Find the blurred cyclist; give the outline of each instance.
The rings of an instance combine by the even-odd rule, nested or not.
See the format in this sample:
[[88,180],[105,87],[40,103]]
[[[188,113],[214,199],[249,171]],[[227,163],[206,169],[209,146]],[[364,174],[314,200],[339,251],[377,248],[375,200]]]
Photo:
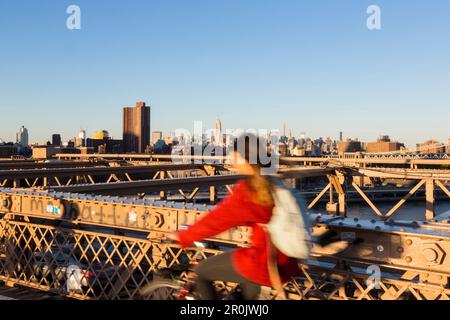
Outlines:
[[268,235],[259,224],[265,225],[270,221],[274,204],[271,191],[271,183],[267,176],[262,175],[262,169],[272,164],[265,164],[262,160],[262,154],[267,159],[267,152],[266,145],[261,138],[256,137],[255,135],[246,133],[235,140],[231,154],[233,166],[237,173],[248,176],[234,186],[233,192],[198,222],[184,231],[177,233],[170,234],[169,238],[179,242],[183,248],[192,246],[193,242],[213,237],[235,227],[241,226],[252,227],[250,246],[246,248],[240,248],[209,258],[201,263],[196,270],[197,275],[196,290],[202,300],[216,300],[218,297],[213,285],[213,281],[221,281],[239,283],[244,300],[256,300],[263,286],[273,287],[272,276],[269,272],[268,261],[271,250],[276,250],[275,254],[279,278],[283,282],[287,282],[291,277],[299,275],[298,261],[283,254],[269,245]]

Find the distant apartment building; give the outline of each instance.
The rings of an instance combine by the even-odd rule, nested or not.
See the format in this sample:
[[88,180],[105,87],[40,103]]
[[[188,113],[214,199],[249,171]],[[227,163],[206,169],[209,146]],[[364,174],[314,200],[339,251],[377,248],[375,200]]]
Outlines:
[[322,145],[322,153],[325,154],[330,154],[334,152],[335,150],[334,144],[331,138],[327,138]]
[[146,106],[145,102],[138,102],[135,107],[125,107],[123,110],[123,142],[124,152],[129,153],[144,153],[148,145],[150,145],[150,107]]
[[313,147],[313,141],[309,139],[305,142],[305,151],[309,154],[311,154]]
[[293,156],[298,157],[302,157],[306,156],[306,152],[304,147],[300,145],[298,145],[291,150],[290,151],[290,155]]
[[96,153],[113,153],[118,154],[123,152],[123,140],[113,139],[108,138],[110,137],[106,137],[102,139],[96,139],[90,138],[86,139],[86,147],[92,149]]
[[429,140],[425,142],[417,145],[420,154],[441,154],[446,152],[446,148],[444,144],[439,142],[440,141],[433,140]]
[[32,149],[32,158],[35,159],[47,159],[52,157],[56,154],[60,153],[60,148],[58,148],[50,146],[33,146]]
[[106,130],[101,130],[103,131],[98,131],[93,133],[92,139],[100,140],[109,139],[109,132]]
[[53,158],[57,154],[90,154],[95,152],[92,148],[81,147],[79,148],[72,147],[50,146],[33,146],[32,149],[32,159],[49,159]]
[[156,131],[152,132],[152,137],[151,141],[152,145],[155,145],[158,141],[163,139],[163,136],[161,131]]
[[314,143],[311,148],[311,153],[309,154],[313,157],[318,157],[322,156],[322,152],[321,145],[319,144]]
[[278,152],[281,157],[285,157],[289,155],[289,151],[288,146],[286,143],[281,142],[279,143],[278,144]]
[[74,139],[75,148],[76,147],[85,147],[86,145],[86,140],[84,139],[82,139],[78,137]]
[[341,155],[345,153],[349,153],[360,152],[362,151],[362,145],[360,141],[349,139],[345,140],[347,141],[338,141],[337,146],[337,150],[339,155]]
[[11,157],[19,154],[18,146],[17,145],[9,144],[1,144],[0,147],[0,158],[11,158]]
[[398,151],[404,148],[404,144],[395,141],[391,141],[391,139],[387,136],[382,136],[376,141],[378,142],[371,142],[367,143],[366,152],[369,153],[386,153],[391,152]]
[[23,126],[19,129],[19,130],[16,135],[16,143],[22,146],[23,147],[27,147],[29,144],[29,134],[27,129]]

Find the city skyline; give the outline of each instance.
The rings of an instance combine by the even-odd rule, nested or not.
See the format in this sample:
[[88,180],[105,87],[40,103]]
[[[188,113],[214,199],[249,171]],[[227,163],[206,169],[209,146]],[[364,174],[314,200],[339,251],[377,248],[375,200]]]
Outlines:
[[[286,142],[292,138],[296,141],[305,140],[316,142],[321,140],[335,143],[340,142],[348,142],[352,143],[356,142],[364,144],[376,143],[386,139],[396,144],[402,145],[405,150],[412,151],[425,149],[431,146],[437,148],[445,148],[450,147],[450,138],[444,141],[437,141],[433,139],[423,139],[410,146],[388,135],[380,135],[375,138],[366,140],[353,136],[345,136],[341,130],[337,138],[329,136],[310,136],[305,132],[301,132],[297,135],[292,133],[292,128],[288,128],[284,122],[282,130],[276,131],[272,131],[264,129],[256,129],[262,135],[271,133],[276,135],[280,138],[286,138]],[[93,139],[101,140],[108,139],[112,141],[123,141],[126,150],[129,143],[125,137],[130,134],[130,125],[136,121],[150,121],[151,107],[144,102],[137,102],[135,107],[123,107],[123,140],[113,140],[116,138],[110,134],[108,130],[97,130],[92,132],[91,137]],[[29,133],[27,127],[21,126],[16,134],[16,141],[6,141],[0,137],[0,143],[13,143],[25,146],[29,145],[42,146],[48,145],[53,146],[61,146],[73,143],[77,146],[81,138],[84,142],[79,145],[83,147],[88,135],[86,130],[81,128],[77,136],[71,136],[64,140],[59,133],[52,133],[51,138],[43,142],[32,142],[28,143]],[[172,129],[167,133],[157,130],[149,130],[137,131],[135,138],[142,139],[140,148],[143,150],[135,150],[136,145],[130,148],[132,152],[142,153],[146,145],[154,145],[155,141],[154,136],[158,136],[162,140],[184,136],[185,130],[180,130],[181,135],[176,135]],[[223,129],[220,118],[216,116],[214,127],[203,127],[203,123],[201,124],[202,136],[207,136],[212,133],[226,136],[228,133],[233,135],[242,130],[251,132],[256,128],[239,128],[235,131],[236,128],[229,128]],[[147,120],[127,119],[125,115],[129,111],[143,107],[148,109]],[[193,139],[198,132],[194,130],[191,134]],[[137,126],[145,128],[149,126],[141,123]],[[25,131],[25,138],[22,137],[22,131]],[[214,143],[217,137],[212,137]],[[60,142],[55,144],[55,138]],[[393,150],[400,150],[398,147]],[[289,134],[286,133],[288,129]]]
[[[446,142],[449,135],[446,124],[450,115],[450,94],[446,87],[450,81],[450,45],[447,40],[450,29],[450,21],[445,17],[450,8],[448,1],[436,0],[425,3],[375,1],[382,11],[383,22],[381,31],[371,31],[366,28],[367,8],[373,1],[348,1],[344,4],[324,1],[313,3],[284,0],[282,4],[264,0],[243,2],[235,1],[213,3],[200,0],[195,10],[188,4],[178,0],[170,4],[160,1],[109,2],[76,0],[82,11],[82,30],[67,30],[66,24],[68,0],[55,5],[52,1],[0,3],[0,35],[5,46],[0,54],[0,84],[3,89],[0,98],[0,110],[7,119],[0,130],[0,139],[13,142],[18,128],[23,125],[30,130],[30,142],[44,142],[50,139],[52,133],[59,133],[66,139],[76,135],[80,127],[92,132],[105,129],[115,137],[121,137],[121,109],[133,101],[147,101],[152,107],[152,130],[167,133],[178,128],[192,129],[195,120],[200,120],[214,128],[214,120],[218,113],[225,128],[252,128],[281,129],[285,121],[295,136],[306,131],[310,137],[336,138],[341,130],[347,136],[369,141],[386,134],[410,147],[430,139]],[[23,10],[20,4],[26,4],[28,10]]]

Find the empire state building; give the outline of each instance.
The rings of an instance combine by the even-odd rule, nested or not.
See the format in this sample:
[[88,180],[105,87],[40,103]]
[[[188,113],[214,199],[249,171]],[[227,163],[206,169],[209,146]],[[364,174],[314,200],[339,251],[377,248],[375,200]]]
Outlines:
[[223,139],[222,126],[221,122],[219,118],[217,118],[215,124],[215,135],[214,139],[217,145],[222,146],[223,146]]

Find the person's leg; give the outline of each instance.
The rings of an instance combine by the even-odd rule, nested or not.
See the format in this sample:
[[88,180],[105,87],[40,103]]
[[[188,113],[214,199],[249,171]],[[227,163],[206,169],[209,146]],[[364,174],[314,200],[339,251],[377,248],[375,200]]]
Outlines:
[[195,282],[195,290],[201,300],[217,300],[217,294],[213,284],[210,279],[210,274],[209,270],[214,269],[215,262],[211,260],[213,258],[209,258],[202,262],[196,267],[195,271],[197,275]]
[[195,271],[197,273],[197,277],[195,287],[196,290],[202,300],[217,300],[217,293],[212,282],[224,278],[229,271],[230,265],[229,257],[230,253],[224,253],[207,259],[200,263],[197,267]]
[[202,262],[196,269],[197,276],[196,285],[196,290],[202,300],[212,300],[217,299],[217,294],[213,285],[212,281],[219,281],[239,283],[241,288],[244,299],[249,300],[256,299],[260,291],[260,286],[245,278],[236,272],[233,266],[231,256],[231,251],[223,254],[209,258]]
[[243,298],[246,300],[256,300],[261,291],[261,286],[246,279],[243,279],[246,281],[240,282],[240,286],[242,291]]

